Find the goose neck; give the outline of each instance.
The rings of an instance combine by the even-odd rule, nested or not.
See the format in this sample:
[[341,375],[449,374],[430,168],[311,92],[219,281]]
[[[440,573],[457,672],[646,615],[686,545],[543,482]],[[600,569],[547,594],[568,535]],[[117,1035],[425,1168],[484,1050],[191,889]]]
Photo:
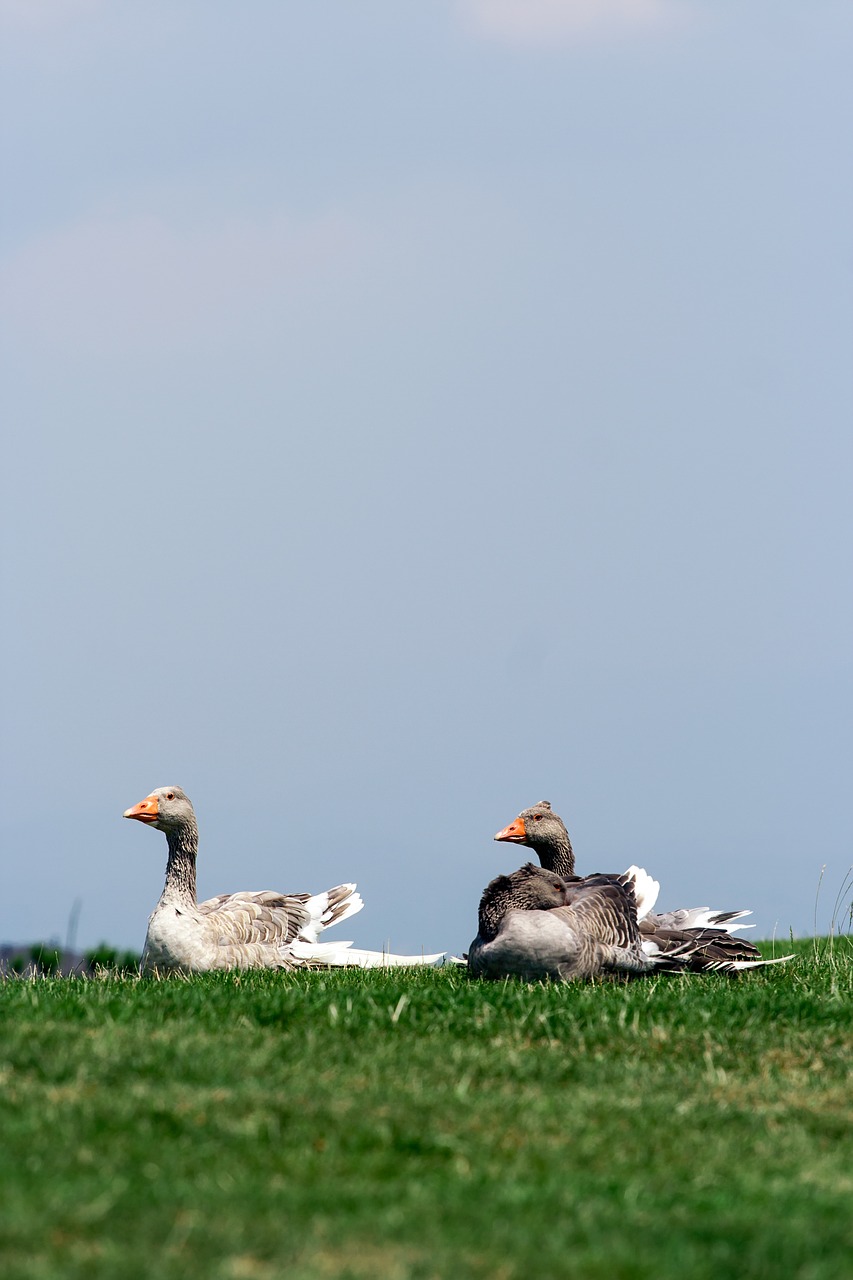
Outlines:
[[564,831],[545,842],[533,846],[542,867],[568,880],[575,879],[575,859],[570,839],[567,832]]
[[187,825],[167,832],[168,856],[165,885],[160,902],[179,903],[196,906],[196,860],[198,844],[198,835],[196,825]]

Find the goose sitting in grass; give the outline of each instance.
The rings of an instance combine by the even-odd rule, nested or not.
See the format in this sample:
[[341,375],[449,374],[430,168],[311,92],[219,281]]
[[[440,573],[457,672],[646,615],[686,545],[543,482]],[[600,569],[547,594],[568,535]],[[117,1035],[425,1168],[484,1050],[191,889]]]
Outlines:
[[687,964],[684,954],[644,949],[637,923],[638,909],[644,911],[647,895],[655,893],[656,883],[637,867],[621,876],[593,876],[571,882],[530,862],[515,872],[493,879],[484,892],[479,905],[479,931],[467,954],[470,975],[492,979],[516,976],[531,980],[548,979],[562,981],[608,976],[634,977],[655,971],[683,971]]
[[165,887],[149,920],[142,961],[143,972],[202,972],[218,969],[277,968],[286,969],[309,966],[346,966],[363,967],[434,964],[442,960],[444,954],[404,956],[354,949],[349,942],[325,943],[317,941],[324,928],[344,921],[362,909],[363,902],[354,884],[343,884],[320,894],[282,894],[272,891],[226,893],[198,904],[196,897],[197,822],[191,801],[177,785],[156,789],[122,815],[165,832],[168,848]]
[[[730,972],[782,962],[791,958],[787,956],[774,960],[764,960],[758,948],[748,941],[733,936],[735,930],[749,926],[731,923],[751,914],[749,910],[717,911],[706,908],[683,908],[660,914],[650,911],[655,902],[649,902],[645,910],[640,910],[638,924],[645,948],[649,952],[678,951],[688,958],[687,968],[695,971],[720,970]],[[545,800],[523,811],[493,838],[497,841],[526,845],[535,852],[543,868],[562,877],[569,883],[583,884],[600,876],[582,878],[576,877],[574,854],[565,824]]]

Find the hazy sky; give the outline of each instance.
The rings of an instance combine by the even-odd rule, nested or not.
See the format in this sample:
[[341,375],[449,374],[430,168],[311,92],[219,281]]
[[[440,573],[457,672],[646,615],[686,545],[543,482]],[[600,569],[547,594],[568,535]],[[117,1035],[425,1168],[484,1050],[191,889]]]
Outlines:
[[853,5],[816,0],[432,0],[431,4],[191,0],[0,0],[4,192],[0,287],[4,353],[2,890],[0,941],[64,938],[74,900],[82,903],[77,943],[140,946],[164,877],[165,838],[120,816],[154,787],[177,782],[194,800],[201,828],[200,895],[239,889],[315,890],[357,879],[367,908],[341,931],[365,946],[462,950],[473,937],[481,887],[524,857],[491,837],[522,808],[546,797],[567,820],[582,870],[616,870],[637,861],[663,882],[662,905],[752,906],[759,935],[812,932],[821,867],[820,929],[851,861],[853,166],[851,160]]

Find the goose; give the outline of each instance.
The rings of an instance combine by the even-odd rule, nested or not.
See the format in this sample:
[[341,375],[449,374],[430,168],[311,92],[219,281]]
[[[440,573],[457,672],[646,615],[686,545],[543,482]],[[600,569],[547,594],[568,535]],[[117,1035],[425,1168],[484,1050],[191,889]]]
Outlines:
[[318,941],[321,931],[358,913],[364,904],[355,884],[343,884],[319,894],[284,894],[272,891],[225,893],[198,904],[196,896],[197,821],[191,801],[179,786],[159,787],[122,815],[164,832],[169,847],[164,890],[149,919],[142,961],[142,972],[157,974],[170,971],[199,972],[220,969],[276,968],[291,969],[313,965],[364,967],[437,964],[444,954],[405,956],[354,949],[350,942],[324,943]]
[[593,875],[573,882],[530,862],[513,873],[496,877],[486,888],[479,903],[479,931],[468,952],[468,974],[493,980],[515,975],[530,980],[566,981],[608,976],[630,978],[656,971],[681,971],[688,965],[687,951],[645,950],[637,923],[638,910],[645,910],[646,898],[656,892],[656,883],[638,867],[618,876]]
[[[706,907],[682,908],[663,913],[652,913],[652,902],[638,912],[638,922],[645,949],[651,954],[679,950],[687,960],[686,968],[696,971],[720,970],[730,972],[787,961],[790,956],[764,961],[758,948],[748,941],[733,936],[735,930],[752,926],[733,923],[752,913],[748,910],[726,911],[712,910]],[[496,833],[495,841],[524,845],[534,850],[543,868],[561,876],[568,882],[585,882],[575,874],[574,854],[566,826],[547,801],[542,801],[520,813],[511,823]]]

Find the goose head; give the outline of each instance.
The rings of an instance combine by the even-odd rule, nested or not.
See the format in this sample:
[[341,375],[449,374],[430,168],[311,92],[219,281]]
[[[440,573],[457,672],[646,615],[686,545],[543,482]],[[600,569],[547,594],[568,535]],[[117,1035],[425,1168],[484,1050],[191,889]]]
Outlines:
[[195,826],[195,816],[191,802],[182,789],[176,786],[165,786],[153,791],[141,801],[124,812],[123,817],[136,820],[166,832],[190,826]]
[[500,897],[506,902],[506,909],[533,910],[546,910],[567,904],[569,894],[569,887],[563,878],[532,863],[528,863],[513,873],[496,877],[485,890],[483,897],[493,899]]
[[510,910],[545,911],[565,905],[569,898],[569,886],[561,877],[532,863],[528,863],[520,869],[508,875],[501,875],[492,880],[483,893],[479,907],[479,919],[480,937],[490,939],[495,936],[503,918]]
[[498,841],[524,845],[533,849],[539,858],[542,866],[565,876],[574,876],[574,857],[568,833],[562,819],[553,811],[549,802],[542,801],[520,813],[510,824],[496,833],[494,839]]

